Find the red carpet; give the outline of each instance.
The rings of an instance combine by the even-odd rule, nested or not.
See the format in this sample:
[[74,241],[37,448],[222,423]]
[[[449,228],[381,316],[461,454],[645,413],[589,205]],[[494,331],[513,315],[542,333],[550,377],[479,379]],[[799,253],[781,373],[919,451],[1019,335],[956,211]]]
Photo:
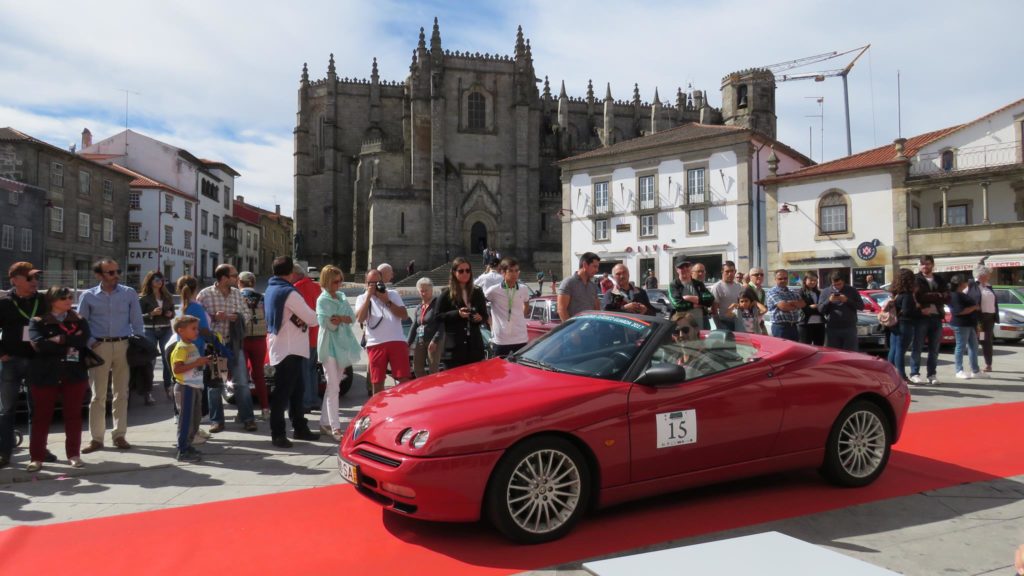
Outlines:
[[800,473],[684,492],[625,505],[588,516],[565,540],[532,547],[510,546],[486,526],[423,523],[388,514],[344,485],[171,509],[37,527],[22,527],[0,532],[0,563],[5,574],[36,573],[40,567],[73,569],[76,574],[171,574],[182,570],[238,574],[505,574],[548,566],[685,537],[851,506],[950,486],[1024,474],[1024,444],[1007,440],[1019,436],[1019,423],[1024,421],[1024,402],[913,414],[882,478],[865,489],[837,489],[826,484],[813,473]]

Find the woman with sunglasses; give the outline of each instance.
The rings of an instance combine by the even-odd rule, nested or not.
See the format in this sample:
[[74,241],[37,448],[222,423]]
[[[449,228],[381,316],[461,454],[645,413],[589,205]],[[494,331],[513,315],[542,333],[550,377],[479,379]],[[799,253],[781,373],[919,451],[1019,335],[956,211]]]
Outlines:
[[[445,362],[447,369],[482,360],[486,356],[480,327],[487,319],[486,301],[482,290],[472,284],[472,265],[463,256],[453,259],[448,287],[444,289],[438,298],[437,318],[445,325],[444,335],[445,349],[451,352],[450,359]],[[441,341],[440,331],[434,337],[433,342]]]
[[[175,312],[175,307],[172,294],[167,288],[165,279],[162,274],[154,270],[147,273],[140,289],[140,306],[142,311],[146,337],[158,348],[162,359],[165,355],[165,347],[172,333],[170,324]],[[166,361],[162,360],[162,383],[167,397],[172,399],[172,389],[174,382]],[[154,402],[151,392],[153,371],[151,366],[147,376],[143,378],[143,389],[139,389],[140,393],[145,395],[145,403],[150,406]]]
[[71,466],[76,468],[84,466],[80,456],[82,425],[82,413],[80,409],[88,386],[88,372],[81,360],[81,349],[87,346],[90,333],[88,322],[72,310],[73,292],[71,288],[54,286],[47,291],[44,298],[50,312],[33,318],[29,325],[29,337],[35,353],[30,362],[28,379],[33,405],[31,424],[29,473],[41,470],[46,454],[47,439],[58,395],[62,398],[66,456]]

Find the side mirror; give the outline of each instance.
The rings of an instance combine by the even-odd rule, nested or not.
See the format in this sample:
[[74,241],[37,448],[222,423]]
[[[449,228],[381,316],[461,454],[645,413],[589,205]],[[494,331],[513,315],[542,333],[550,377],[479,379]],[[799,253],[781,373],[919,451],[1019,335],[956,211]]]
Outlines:
[[686,381],[686,370],[684,366],[672,363],[655,363],[644,371],[636,380],[636,383],[657,387],[658,386],[672,385],[681,383]]

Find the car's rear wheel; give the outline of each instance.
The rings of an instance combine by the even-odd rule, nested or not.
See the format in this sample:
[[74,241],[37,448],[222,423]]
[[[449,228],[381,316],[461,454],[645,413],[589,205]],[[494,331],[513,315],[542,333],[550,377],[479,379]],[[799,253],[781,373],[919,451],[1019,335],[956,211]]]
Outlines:
[[584,512],[590,496],[590,472],[585,459],[579,450],[569,441],[559,437],[538,437],[527,440],[511,449],[501,460],[493,473],[486,496],[486,511],[491,521],[502,534],[514,541],[531,544],[556,540],[569,532]]
[[869,485],[884,471],[891,452],[892,435],[889,422],[882,410],[876,405],[863,399],[849,404],[836,420],[829,435],[822,472],[833,483],[843,486],[855,487]]

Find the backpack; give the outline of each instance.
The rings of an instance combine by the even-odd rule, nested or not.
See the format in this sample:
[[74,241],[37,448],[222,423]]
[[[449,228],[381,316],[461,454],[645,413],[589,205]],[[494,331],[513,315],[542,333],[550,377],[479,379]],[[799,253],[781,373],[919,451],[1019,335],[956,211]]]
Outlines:
[[881,311],[877,314],[877,318],[881,326],[888,328],[894,327],[898,322],[898,315],[895,306],[894,300],[890,299],[885,305]]

